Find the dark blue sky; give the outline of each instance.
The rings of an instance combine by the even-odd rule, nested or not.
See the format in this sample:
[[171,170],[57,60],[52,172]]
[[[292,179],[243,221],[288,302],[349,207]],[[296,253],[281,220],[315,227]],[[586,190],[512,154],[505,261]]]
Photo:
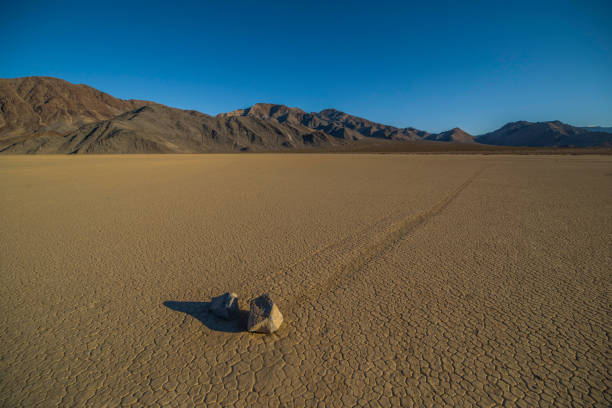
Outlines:
[[457,126],[477,135],[515,120],[561,120],[572,124],[612,126],[612,1],[560,1],[402,2],[279,2],[251,1],[169,2],[120,2],[4,1],[0,15],[0,77],[47,75],[87,84],[121,98],[146,99],[181,108],[194,109],[211,114],[237,109],[259,102],[281,103],[311,111],[332,107],[376,121],[403,127],[412,126],[430,131],[441,131]]

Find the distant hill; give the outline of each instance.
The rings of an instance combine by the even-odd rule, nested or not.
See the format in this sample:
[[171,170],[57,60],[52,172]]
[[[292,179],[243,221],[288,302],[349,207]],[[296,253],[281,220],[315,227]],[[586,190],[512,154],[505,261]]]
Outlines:
[[476,142],[494,145],[543,147],[547,146],[564,147],[608,146],[612,144],[612,135],[607,133],[599,132],[592,132],[557,121],[543,122],[535,122],[519,121],[509,123],[497,130],[478,137]]
[[426,140],[461,143],[475,143],[475,138],[471,135],[459,128],[452,128],[454,129],[437,134],[433,134],[425,137]]
[[300,109],[283,105],[259,103],[247,108],[212,116],[194,111],[177,109],[147,101],[119,99],[85,85],[76,85],[60,79],[45,77],[28,77],[11,79],[0,79],[0,153],[30,154],[41,153],[79,154],[86,153],[187,153],[295,150],[338,151],[354,151],[369,150],[376,146],[381,148],[402,151],[397,144],[412,143],[409,151],[420,151],[413,143],[422,144],[424,149],[440,150],[433,144],[461,146],[475,143],[511,146],[612,146],[612,134],[575,127],[559,122],[512,122],[498,130],[476,138],[458,128],[435,134],[409,127],[401,128],[382,124],[332,109],[308,113]]
[[586,127],[581,127],[581,129],[582,129],[593,132],[597,132],[612,133],[612,127],[591,126],[590,126]]

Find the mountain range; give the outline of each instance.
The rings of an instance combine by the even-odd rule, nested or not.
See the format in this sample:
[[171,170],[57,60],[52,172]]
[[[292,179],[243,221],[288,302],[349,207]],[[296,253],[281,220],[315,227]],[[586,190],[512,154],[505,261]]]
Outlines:
[[329,149],[357,146],[372,140],[413,143],[483,144],[517,146],[612,146],[612,134],[588,128],[580,128],[557,122],[512,122],[495,131],[475,138],[459,128],[436,134],[410,127],[399,128],[374,122],[333,109],[307,113],[303,110],[282,105],[259,103],[247,108],[213,116],[191,110],[176,109],[153,102],[138,100],[122,100],[85,85],[76,85],[60,79],[47,77],[27,77],[11,79],[0,79],[0,153],[58,153],[62,154],[91,153],[189,153],[255,151],[278,151],[294,149],[324,148]]

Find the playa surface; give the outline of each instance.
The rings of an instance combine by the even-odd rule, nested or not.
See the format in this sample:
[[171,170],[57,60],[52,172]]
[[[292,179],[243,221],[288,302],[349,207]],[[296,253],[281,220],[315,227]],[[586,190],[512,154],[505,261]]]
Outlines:
[[[0,406],[333,406],[611,406],[611,379],[612,156],[548,156],[263,154],[259,155],[109,156],[18,156],[0,157]],[[206,301],[228,290],[240,294],[242,309],[248,309],[248,299],[269,291],[286,319],[280,330],[270,336],[246,333],[239,322],[224,322],[208,314]]]

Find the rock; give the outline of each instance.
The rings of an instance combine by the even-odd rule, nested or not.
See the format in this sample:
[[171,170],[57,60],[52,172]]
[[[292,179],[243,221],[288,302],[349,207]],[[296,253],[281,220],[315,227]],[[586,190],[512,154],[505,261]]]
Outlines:
[[209,311],[217,316],[228,320],[237,318],[239,311],[238,298],[237,294],[228,292],[218,297],[213,297],[211,303],[209,307]]
[[248,331],[268,334],[278,330],[283,321],[283,316],[268,294],[264,294],[250,301],[250,311],[247,326]]

